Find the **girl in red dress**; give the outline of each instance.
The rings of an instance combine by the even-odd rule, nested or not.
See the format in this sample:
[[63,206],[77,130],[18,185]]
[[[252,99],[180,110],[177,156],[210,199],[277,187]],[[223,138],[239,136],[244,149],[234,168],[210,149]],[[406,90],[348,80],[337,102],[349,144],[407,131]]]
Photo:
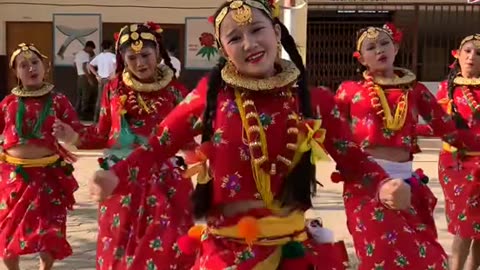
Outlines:
[[[445,208],[449,233],[454,235],[452,246],[451,265],[452,270],[463,270],[465,262],[470,254],[466,269],[472,270],[480,267],[480,187],[477,170],[480,159],[480,151],[460,151],[444,141],[443,149],[440,153],[439,160],[439,180],[443,190],[446,204]],[[442,82],[437,93],[437,99],[447,113],[451,114],[456,121],[457,127],[477,135],[480,127],[480,108],[477,102],[480,94],[480,33],[466,37],[462,40],[458,49],[452,52],[456,59],[453,65],[447,80]],[[418,130],[421,135],[432,136],[439,135],[428,127],[422,125]]]
[[60,145],[58,141],[52,134],[54,122],[58,119],[67,123],[77,130],[81,128],[76,114],[68,99],[63,95],[54,91],[56,87],[44,81],[45,75],[45,56],[31,44],[21,43],[11,56],[10,63],[19,81],[19,85],[12,90],[11,94],[2,100],[0,114],[0,129],[4,137],[3,151],[0,155],[0,256],[8,270],[19,270],[19,256],[34,253],[40,253],[40,269],[51,269],[55,260],[60,260],[72,254],[72,250],[66,238],[66,226],[67,210],[71,210],[75,201],[73,195],[78,186],[72,174],[74,169],[70,163],[76,158]]
[[423,84],[417,82],[416,77],[410,70],[395,68],[393,64],[401,41],[401,33],[390,23],[381,28],[370,27],[360,30],[354,55],[366,69],[363,73],[363,79],[359,81],[346,81],[341,84],[336,94],[336,100],[340,107],[340,114],[349,122],[354,141],[362,146],[391,177],[404,179],[412,188],[412,206],[406,211],[393,211],[376,203],[376,192],[354,184],[350,179],[357,176],[341,165],[338,167],[344,179],[344,198],[349,230],[353,237],[356,251],[360,261],[359,270],[379,269],[447,269],[447,256],[437,239],[437,233],[433,215],[433,211],[437,200],[426,184],[428,179],[420,169],[412,173],[412,164],[413,154],[418,152],[416,141],[416,128],[420,114],[434,130],[450,143],[458,147],[475,146],[475,136],[456,130],[454,121],[442,109],[436,102],[434,97]]
[[[153,23],[128,25],[122,28],[117,38],[116,52],[117,56],[117,77],[106,85],[103,94],[98,124],[86,128],[77,134],[68,126],[58,122],[57,135],[63,139],[67,139],[81,149],[107,149],[99,162],[102,169],[107,170],[114,164],[126,157],[138,146],[147,142],[148,137],[155,133],[158,125],[187,94],[187,90],[174,76],[175,72],[162,42],[161,28]],[[193,185],[191,181],[182,177],[182,159],[175,157],[150,165],[148,170],[141,171],[115,195],[99,205],[99,230],[97,244],[97,269],[156,269],[161,266],[165,269],[191,269],[194,257],[182,254],[175,244],[178,237],[186,233],[193,224],[193,219],[190,195],[193,190]],[[135,181],[135,177],[148,177],[148,182],[140,184]],[[163,58],[166,65],[158,66]]]
[[[148,172],[153,163],[168,159],[195,136],[201,134],[203,143],[193,154],[188,155],[187,163],[196,163],[185,174],[198,173],[194,196],[194,212],[197,217],[206,217],[207,226],[194,226],[186,236],[179,239],[179,247],[186,252],[198,255],[193,269],[237,269],[241,270],[258,269],[266,270],[283,269],[321,269],[325,270],[346,269],[347,258],[343,243],[325,241],[314,221],[306,223],[304,212],[312,206],[311,197],[315,191],[315,161],[326,156],[322,147],[341,165],[370,181],[356,183],[380,191],[380,198],[393,207],[403,208],[408,205],[410,191],[401,179],[385,181],[388,175],[375,163],[370,161],[360,148],[350,141],[348,129],[341,119],[331,93],[326,89],[314,89],[315,102],[311,103],[305,69],[294,40],[278,17],[278,8],[272,2],[261,0],[237,0],[223,3],[213,17],[217,43],[224,56],[208,77],[200,81],[196,89],[163,120],[155,136],[151,137],[148,144],[135,150],[128,158],[118,163],[109,171],[97,172],[91,184],[92,195],[99,200],[118,192],[134,177]],[[283,60],[277,57],[283,46],[293,61]],[[138,182],[148,180],[137,177]]]

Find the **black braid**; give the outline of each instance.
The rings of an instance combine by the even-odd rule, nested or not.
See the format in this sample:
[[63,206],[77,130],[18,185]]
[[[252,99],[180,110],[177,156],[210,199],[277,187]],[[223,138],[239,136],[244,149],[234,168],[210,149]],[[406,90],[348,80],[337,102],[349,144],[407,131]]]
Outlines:
[[157,33],[154,34],[157,40],[160,56],[164,61],[165,65],[167,65],[173,72],[175,77],[176,71],[171,62],[171,59],[165,47],[165,45],[163,42],[163,40],[161,34]]
[[447,80],[447,88],[448,98],[453,101],[451,103],[452,116],[458,129],[467,129],[469,128],[467,124],[458,111],[458,109],[454,101],[454,95],[455,87],[454,80],[457,76],[460,70],[459,62],[456,59],[454,63],[454,68],[451,69],[448,75]]
[[302,113],[304,117],[312,117],[313,115],[310,100],[310,96],[308,88],[308,82],[304,64],[303,65],[303,60],[298,50],[294,38],[290,34],[288,30],[283,23],[282,23],[277,19],[273,22],[281,27],[281,42],[283,47],[287,52],[291,60],[297,67],[300,71],[300,75],[297,82],[298,86],[300,103],[300,108]]
[[[283,205],[298,206],[308,210],[312,205],[312,197],[316,192],[316,187],[317,183],[316,178],[316,167],[310,161],[310,151],[303,155],[299,162],[286,177],[282,191],[281,201]],[[300,75],[297,82],[298,88],[298,95],[300,106],[300,110],[304,118],[312,118],[313,116],[311,105],[310,93],[308,87],[308,82],[304,64],[294,39],[290,34],[284,24],[277,19],[275,19],[273,24],[278,24],[281,28],[281,42],[283,47],[287,52],[290,58],[295,64],[300,71]]]
[[[227,62],[224,58],[220,58],[218,64],[214,67],[210,73],[209,78],[207,94],[207,100],[202,122],[203,122],[202,138],[202,142],[206,142],[210,141],[213,134],[213,121],[215,118],[216,113],[218,92],[222,87],[223,82],[221,76],[221,71]],[[197,184],[192,195],[192,199],[194,207],[193,211],[196,218],[201,218],[205,216],[211,208],[213,196],[213,180],[205,184]]]

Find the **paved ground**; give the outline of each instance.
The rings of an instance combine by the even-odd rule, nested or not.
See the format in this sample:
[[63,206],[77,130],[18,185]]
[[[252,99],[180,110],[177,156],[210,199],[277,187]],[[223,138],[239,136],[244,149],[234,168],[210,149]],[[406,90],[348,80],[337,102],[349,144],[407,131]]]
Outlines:
[[[80,188],[76,195],[77,204],[76,210],[71,213],[68,220],[68,238],[73,247],[74,255],[60,262],[57,262],[54,269],[63,270],[86,270],[94,269],[95,261],[95,251],[96,231],[97,227],[96,220],[96,205],[89,200],[86,187],[86,182],[89,176],[97,169],[96,160],[100,153],[97,151],[88,151],[84,152],[78,152],[81,158],[75,166],[76,168],[75,174],[80,184]],[[354,255],[351,240],[345,225],[345,218],[341,196],[341,185],[331,183],[329,180],[330,173],[334,167],[333,163],[327,162],[318,164],[318,178],[325,186],[315,199],[315,207],[307,213],[310,216],[317,216],[322,217],[325,225],[330,229],[334,230],[336,238],[345,241],[349,249],[352,259],[354,259]],[[438,142],[428,143],[422,143],[422,148],[425,152],[416,157],[415,162],[415,167],[422,167],[427,174],[431,176],[430,186],[435,194],[439,199],[436,211],[436,219],[440,241],[445,248],[449,250],[450,237],[447,232],[445,219],[443,214],[444,208],[444,202],[442,192],[437,179],[437,151],[427,149],[438,149]],[[37,258],[32,256],[24,257],[21,264],[23,269],[28,270],[32,270],[37,269]]]

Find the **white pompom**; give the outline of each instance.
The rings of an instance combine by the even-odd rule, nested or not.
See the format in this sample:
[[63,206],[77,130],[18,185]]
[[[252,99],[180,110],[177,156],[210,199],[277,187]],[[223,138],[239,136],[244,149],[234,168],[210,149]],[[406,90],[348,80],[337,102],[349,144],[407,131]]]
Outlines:
[[324,228],[320,220],[307,220],[307,222],[306,226],[310,234],[317,244],[332,243],[334,242],[334,232],[328,229]]

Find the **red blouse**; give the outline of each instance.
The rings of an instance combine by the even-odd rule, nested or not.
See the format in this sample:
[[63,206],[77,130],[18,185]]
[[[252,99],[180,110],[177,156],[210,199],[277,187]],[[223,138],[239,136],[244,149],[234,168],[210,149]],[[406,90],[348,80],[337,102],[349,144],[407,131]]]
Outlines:
[[417,128],[419,114],[436,133],[442,136],[444,140],[455,146],[462,148],[466,145],[470,147],[477,145],[480,141],[475,138],[474,134],[469,134],[462,131],[457,131],[453,120],[437,103],[436,99],[424,85],[420,83],[415,83],[412,89],[401,89],[393,87],[388,88],[384,88],[385,94],[392,112],[394,111],[402,94],[407,90],[408,104],[408,111],[404,125],[400,130],[396,131],[385,128],[384,121],[381,115],[377,114],[378,110],[373,107],[369,90],[365,85],[365,81],[348,81],[341,84],[336,94],[335,99],[340,109],[343,118],[348,119],[355,142],[359,144],[364,148],[376,146],[383,146],[403,148],[412,153],[418,152],[418,147],[416,143],[418,133]]
[[[111,148],[116,146],[121,129],[122,114],[125,114],[125,118],[132,133],[147,138],[155,133],[157,126],[176,105],[179,104],[188,93],[188,90],[181,84],[174,79],[164,88],[156,91],[148,92],[142,92],[136,91],[125,85],[121,78],[110,81],[106,86],[102,96],[100,114],[98,124],[87,127],[80,132],[80,142],[78,146],[81,149],[92,149]],[[139,100],[149,107],[151,113],[148,113],[144,110],[140,111],[141,107]]]
[[[480,128],[480,107],[477,102],[480,101],[480,85],[455,85],[453,95],[453,99],[451,100],[448,95],[448,91],[447,80],[440,83],[436,98],[439,104],[441,105],[445,112],[450,113],[450,102],[453,101],[458,112],[465,121],[465,123],[470,127],[469,132],[473,134],[479,134]],[[420,125],[417,129],[417,133],[421,136],[442,136],[438,132],[426,125]],[[469,149],[472,150],[479,150],[478,146],[476,149]],[[474,107],[478,106],[477,109]]]
[[[8,149],[18,145],[27,144],[32,144],[43,147],[47,147],[53,151],[58,152],[59,148],[58,142],[52,134],[52,127],[56,118],[72,126],[77,131],[81,130],[82,126],[73,107],[66,96],[59,93],[54,92],[41,97],[32,97],[22,98],[25,109],[24,117],[20,119],[22,127],[23,139],[20,138],[17,122],[17,113],[19,108],[19,104],[20,97],[10,94],[1,101],[0,122],[0,128],[4,136],[3,148]],[[50,96],[52,101],[46,117],[42,125],[39,127],[36,135],[31,136],[35,130],[35,126],[47,102]]]
[[[236,102],[233,88],[227,86],[219,92],[217,102],[216,118],[214,119],[212,140],[214,148],[209,158],[214,181],[214,196],[213,200],[215,205],[245,200],[260,200],[252,172],[251,158],[243,129],[243,125]],[[202,116],[206,105],[207,80],[203,79],[195,90],[186,97],[184,101],[169,114],[160,125],[156,136],[150,138],[148,145],[138,148],[125,160],[118,163],[112,168],[121,181],[120,186],[128,181],[136,181],[135,176],[139,170],[145,170],[151,167],[154,161],[158,160],[162,161],[174,155],[185,143],[190,141],[194,136],[201,134],[201,127],[198,123]],[[376,163],[370,161],[360,148],[351,142],[346,123],[340,117],[340,113],[334,102],[332,93],[325,89],[317,89],[312,92],[312,99],[315,110],[323,120],[321,126],[327,130],[324,146],[335,161],[347,169],[377,184],[388,176]],[[293,110],[298,112],[296,96],[281,95],[276,92],[257,92],[253,91],[248,93],[248,98],[253,100],[266,134],[269,156],[278,156],[285,148],[287,138],[286,128],[287,116]],[[275,174],[271,179],[271,189],[274,196],[279,194],[282,183],[282,178]]]

